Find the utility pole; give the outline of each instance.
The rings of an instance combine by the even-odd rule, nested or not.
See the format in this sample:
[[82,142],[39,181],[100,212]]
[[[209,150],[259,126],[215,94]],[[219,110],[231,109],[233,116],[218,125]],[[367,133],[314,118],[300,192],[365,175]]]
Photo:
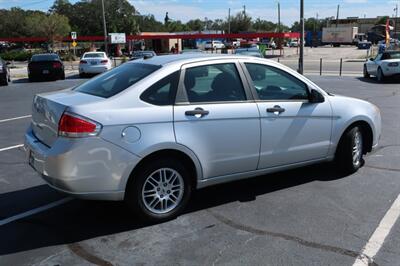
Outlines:
[[278,31],[280,34],[281,30],[281,26],[280,13],[280,3],[279,0],[277,4],[278,6]]
[[[277,30],[279,34],[281,31],[281,27],[280,10],[280,1],[278,0],[277,4],[278,10],[278,28]],[[282,53],[282,44],[281,46],[282,40],[280,36],[279,37],[277,40],[278,48],[280,52],[280,57]]]
[[303,74],[304,59],[304,0],[300,0],[300,50],[298,66],[298,72],[301,74]]
[[397,31],[397,25],[398,11],[398,4],[396,4],[396,9],[395,7],[396,14],[395,20],[394,22],[394,26],[395,36],[396,40],[398,38]]
[[338,5],[337,8],[336,24],[336,27],[338,27],[338,25],[339,13],[340,5]]
[[243,13],[245,16],[246,12],[246,5],[243,5]]
[[228,12],[228,33],[230,34],[231,33],[230,24],[230,16],[231,10],[229,7]]
[[106,22],[105,15],[104,0],[101,1],[102,5],[102,12],[103,20],[104,36],[104,41],[105,49],[105,53],[108,54],[108,50],[107,37],[107,33]]

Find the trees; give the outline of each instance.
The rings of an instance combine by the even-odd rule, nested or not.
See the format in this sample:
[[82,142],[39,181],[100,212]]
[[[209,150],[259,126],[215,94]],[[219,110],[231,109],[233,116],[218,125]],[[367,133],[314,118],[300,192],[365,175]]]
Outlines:
[[[231,33],[235,33],[246,32],[250,31],[252,24],[252,18],[245,13],[243,12],[238,12],[237,14],[230,19],[230,25]],[[226,32],[228,29],[228,24],[226,23],[224,23],[224,28]]]
[[28,32],[29,30],[29,35],[34,36],[46,37],[51,43],[67,35],[71,30],[68,19],[67,17],[62,15],[56,14],[49,14],[49,15],[42,13],[38,13],[30,15],[26,19],[26,25]]

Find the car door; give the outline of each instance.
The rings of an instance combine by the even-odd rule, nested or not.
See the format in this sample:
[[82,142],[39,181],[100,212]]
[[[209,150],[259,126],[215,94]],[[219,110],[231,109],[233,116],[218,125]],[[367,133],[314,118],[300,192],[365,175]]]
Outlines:
[[310,93],[308,86],[302,81],[291,74],[279,68],[264,64],[245,62],[243,67],[248,71],[247,75],[254,93],[260,113],[261,119],[261,143],[259,169],[274,167],[320,159],[327,156],[330,145],[332,121],[332,112],[330,103],[326,101],[319,103],[310,103],[309,98]]
[[182,68],[176,103],[174,107],[174,127],[177,143],[184,145],[193,151],[201,162],[204,178],[209,178],[254,170],[256,170],[259,157],[260,139],[260,119],[257,106],[252,97],[247,84],[243,83],[244,77],[236,61],[217,61],[213,60],[210,62],[185,65]]
[[375,58],[374,60],[369,60],[367,63],[367,67],[368,73],[372,75],[376,75],[377,74],[377,70],[381,60],[382,54],[378,54]]

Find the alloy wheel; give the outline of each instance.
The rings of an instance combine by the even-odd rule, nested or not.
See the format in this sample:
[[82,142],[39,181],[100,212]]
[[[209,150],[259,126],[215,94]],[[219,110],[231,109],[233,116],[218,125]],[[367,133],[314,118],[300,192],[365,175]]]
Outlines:
[[182,177],[176,170],[169,168],[162,168],[155,171],[148,176],[145,180],[142,190],[142,200],[146,208],[150,211],[156,214],[163,214],[168,212],[176,208],[181,202],[183,197],[184,191],[184,181]]

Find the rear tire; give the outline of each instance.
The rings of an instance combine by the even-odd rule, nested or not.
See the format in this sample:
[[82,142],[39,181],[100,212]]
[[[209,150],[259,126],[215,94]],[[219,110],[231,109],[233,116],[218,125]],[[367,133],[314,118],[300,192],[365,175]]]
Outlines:
[[60,79],[63,80],[65,80],[65,72],[62,72]]
[[364,65],[363,70],[363,77],[366,78],[370,78],[370,74],[368,73],[366,65]]
[[335,159],[339,167],[343,172],[347,174],[351,174],[355,172],[362,166],[363,162],[363,136],[361,128],[358,126],[354,126],[345,132],[341,138],[336,152]]
[[132,210],[136,214],[143,220],[153,222],[160,222],[174,218],[182,212],[190,199],[192,188],[190,173],[184,165],[177,160],[169,158],[162,158],[145,164],[136,171],[127,184],[125,201]]
[[82,78],[86,77],[85,76],[85,74],[83,73],[79,73],[79,77]]

